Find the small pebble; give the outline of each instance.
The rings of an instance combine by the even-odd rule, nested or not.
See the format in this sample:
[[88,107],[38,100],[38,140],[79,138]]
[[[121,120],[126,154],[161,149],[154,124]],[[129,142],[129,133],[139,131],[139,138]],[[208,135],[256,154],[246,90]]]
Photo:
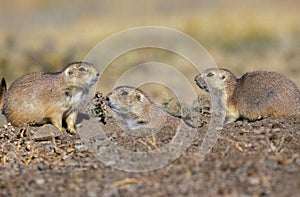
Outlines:
[[45,124],[45,125],[36,128],[33,137],[34,140],[39,141],[47,140],[51,140],[53,136],[56,137],[62,136],[61,135],[61,133],[58,128],[53,125],[49,124]]
[[282,130],[279,128],[276,128],[272,129],[272,132],[280,132]]
[[87,146],[80,144],[82,145],[75,145],[75,149],[80,150],[85,148]]
[[44,169],[45,169],[45,164],[43,162],[39,162],[37,165],[38,170],[40,170],[40,171]]
[[43,185],[45,182],[46,181],[42,178],[39,178],[35,179],[36,184],[39,185]]
[[62,158],[62,160],[65,160],[69,158],[69,155],[64,155]]
[[248,180],[248,182],[252,185],[259,185],[260,183],[260,179],[257,177],[250,177]]

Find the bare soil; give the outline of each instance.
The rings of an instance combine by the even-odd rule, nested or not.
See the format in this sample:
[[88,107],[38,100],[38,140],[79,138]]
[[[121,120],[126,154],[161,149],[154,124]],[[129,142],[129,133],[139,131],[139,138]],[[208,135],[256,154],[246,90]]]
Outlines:
[[[209,153],[202,157],[196,156],[208,126],[206,123],[201,127],[197,129],[197,133],[190,147],[176,160],[165,167],[156,170],[144,172],[129,172],[118,170],[106,165],[94,156],[90,147],[83,143],[79,135],[72,135],[65,133],[58,137],[53,136],[51,140],[36,141],[31,138],[31,127],[17,128],[7,125],[0,128],[0,156],[1,160],[0,167],[1,176],[0,181],[0,196],[7,196],[299,196],[300,190],[300,118],[267,118],[255,122],[239,121],[225,125],[217,142]],[[120,146],[133,150],[151,151],[155,147],[150,139],[133,136],[124,136],[112,117],[108,117],[106,125],[102,125],[105,129],[110,140]],[[170,127],[170,131],[165,130],[162,136],[156,138],[155,143],[159,145],[165,144],[175,134]]]

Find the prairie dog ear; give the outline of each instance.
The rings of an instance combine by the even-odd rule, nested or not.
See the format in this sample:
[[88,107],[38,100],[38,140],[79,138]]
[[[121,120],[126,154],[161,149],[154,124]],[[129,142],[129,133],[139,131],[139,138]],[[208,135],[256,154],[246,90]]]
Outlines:
[[143,101],[144,99],[144,95],[140,93],[136,93],[136,97],[138,100],[139,101]]
[[226,76],[223,74],[222,73],[220,77],[224,82],[226,80]]
[[69,67],[67,68],[66,68],[64,72],[66,76],[69,76],[73,74],[73,72],[71,68]]

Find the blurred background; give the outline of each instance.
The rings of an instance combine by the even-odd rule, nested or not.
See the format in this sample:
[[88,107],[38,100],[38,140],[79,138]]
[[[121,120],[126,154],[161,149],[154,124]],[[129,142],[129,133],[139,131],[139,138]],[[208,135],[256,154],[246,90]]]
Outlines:
[[[106,0],[71,1],[63,0],[30,0],[26,1],[8,0],[2,0],[0,8],[0,75],[6,78],[9,84],[17,78],[27,73],[36,71],[51,72],[59,71],[71,62],[83,60],[90,50],[103,40],[113,34],[126,29],[141,26],[162,26],[176,29],[189,35],[201,43],[208,51],[214,59],[218,67],[224,67],[229,69],[239,77],[246,72],[256,70],[267,70],[279,72],[287,76],[300,87],[300,16],[299,12],[300,2],[296,0],[238,1],[239,0],[214,1],[191,0],[187,1],[173,0],[153,0],[149,1],[131,0],[116,0],[112,1]],[[107,74],[108,78],[103,80],[102,92],[107,93],[116,79],[124,72],[118,65],[122,65],[125,70],[135,65],[150,61],[157,61],[180,67],[198,93],[202,93],[193,83],[193,78],[198,72],[187,66],[189,63],[173,54],[163,51],[146,49],[128,53],[115,60]],[[151,92],[154,97],[158,97],[162,95],[161,91]]]

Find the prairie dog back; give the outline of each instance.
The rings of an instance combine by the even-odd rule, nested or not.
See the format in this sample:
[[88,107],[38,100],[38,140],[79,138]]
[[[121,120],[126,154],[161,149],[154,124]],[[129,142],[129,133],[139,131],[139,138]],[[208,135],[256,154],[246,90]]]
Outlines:
[[276,117],[285,116],[300,116],[300,94],[299,90],[295,84],[287,78],[279,73],[271,72],[252,72],[244,75],[238,80],[238,84],[242,84],[236,86],[234,93],[232,97],[232,102],[236,104],[239,110],[241,115],[248,114],[244,116],[252,120],[256,119],[261,116],[272,116]]

